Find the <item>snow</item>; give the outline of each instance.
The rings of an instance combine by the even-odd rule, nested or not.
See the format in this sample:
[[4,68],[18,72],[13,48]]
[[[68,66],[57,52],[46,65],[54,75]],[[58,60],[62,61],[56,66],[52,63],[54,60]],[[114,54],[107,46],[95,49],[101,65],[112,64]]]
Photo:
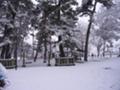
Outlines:
[[15,69],[8,70],[8,76],[11,83],[11,85],[5,89],[8,90],[120,90],[120,68],[120,58],[115,58],[115,57],[111,59],[105,58],[106,59],[102,58],[98,59],[94,58],[88,62],[76,64],[75,66],[69,66],[57,67],[53,66],[49,67],[41,66],[43,67],[34,67],[18,68],[18,70],[13,70]]
[[30,0],[34,3],[33,4],[37,5],[39,3],[35,0]]
[[7,72],[4,66],[0,63],[0,80],[8,78],[7,77]]
[[53,42],[57,42],[58,40],[58,36],[54,35],[51,36],[51,41]]

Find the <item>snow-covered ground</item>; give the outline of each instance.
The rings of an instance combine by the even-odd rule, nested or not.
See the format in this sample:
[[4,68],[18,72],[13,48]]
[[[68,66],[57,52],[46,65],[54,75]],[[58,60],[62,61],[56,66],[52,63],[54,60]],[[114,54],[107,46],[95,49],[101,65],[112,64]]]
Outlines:
[[113,58],[111,59],[103,59],[95,60],[83,63],[78,64],[75,66],[69,66],[57,67],[53,66],[49,67],[42,66],[44,67],[34,67],[18,68],[18,70],[13,70],[15,69],[8,70],[8,77],[11,83],[9,87],[6,88],[6,90],[120,90],[120,58]]

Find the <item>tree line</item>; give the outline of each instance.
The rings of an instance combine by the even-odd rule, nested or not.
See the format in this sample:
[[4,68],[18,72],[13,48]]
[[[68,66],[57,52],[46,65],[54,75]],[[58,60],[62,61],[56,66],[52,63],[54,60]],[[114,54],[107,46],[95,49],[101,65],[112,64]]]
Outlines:
[[[96,11],[97,2],[98,3],[100,3],[104,5],[105,7],[110,8],[113,4],[111,0],[81,0],[82,4],[80,7],[79,5],[77,1],[78,0],[36,0],[38,4],[34,4],[31,0],[0,0],[0,31],[2,36],[1,37],[1,42],[5,42],[4,43],[1,47],[1,58],[3,58],[7,59],[12,57],[13,56],[17,61],[18,54],[18,50],[24,51],[22,45],[23,47],[25,37],[29,34],[29,32],[33,27],[33,30],[37,30],[36,38],[37,40],[37,46],[36,53],[34,59],[35,62],[37,58],[37,56],[42,46],[44,49],[44,62],[46,62],[47,55],[48,49],[48,45],[50,42],[49,40],[50,36],[56,33],[62,33],[59,37],[59,41],[57,42],[64,41],[64,42],[68,48],[69,47],[72,51],[74,45],[76,45],[77,46],[75,42],[74,42],[69,38],[73,38],[74,37],[73,33],[76,27],[76,25],[78,22],[79,17],[85,16],[85,15],[89,16],[89,21],[88,28],[86,33],[86,37],[85,44],[83,49],[84,53],[84,60],[87,61],[88,53],[89,36],[91,31],[91,27],[93,22],[93,18]],[[64,57],[64,46],[60,44],[59,49],[61,58],[62,57]],[[81,48],[76,47],[79,49]]]

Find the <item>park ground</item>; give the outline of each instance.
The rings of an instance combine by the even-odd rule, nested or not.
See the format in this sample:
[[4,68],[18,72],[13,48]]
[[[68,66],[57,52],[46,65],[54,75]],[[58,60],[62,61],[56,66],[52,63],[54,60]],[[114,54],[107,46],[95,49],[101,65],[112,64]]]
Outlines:
[[60,66],[62,67],[56,66],[58,67],[53,66],[49,67],[45,66],[32,67],[18,68],[17,70],[13,69],[11,69],[7,71],[8,75],[8,78],[10,82],[8,88],[7,86],[6,90],[120,90],[120,58],[119,58],[113,57],[115,58],[100,58],[98,59],[96,58],[87,62],[83,63],[78,63],[74,66]]

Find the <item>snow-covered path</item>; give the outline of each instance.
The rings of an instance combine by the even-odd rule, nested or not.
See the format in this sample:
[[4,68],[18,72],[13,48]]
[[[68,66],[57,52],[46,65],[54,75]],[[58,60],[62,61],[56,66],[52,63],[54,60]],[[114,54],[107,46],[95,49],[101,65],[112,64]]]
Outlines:
[[115,59],[104,60],[91,62],[91,61],[89,62],[78,64],[75,66],[57,67],[34,67],[22,68],[18,68],[18,70],[8,70],[8,76],[11,83],[11,85],[5,90],[120,90],[120,58],[113,58]]

